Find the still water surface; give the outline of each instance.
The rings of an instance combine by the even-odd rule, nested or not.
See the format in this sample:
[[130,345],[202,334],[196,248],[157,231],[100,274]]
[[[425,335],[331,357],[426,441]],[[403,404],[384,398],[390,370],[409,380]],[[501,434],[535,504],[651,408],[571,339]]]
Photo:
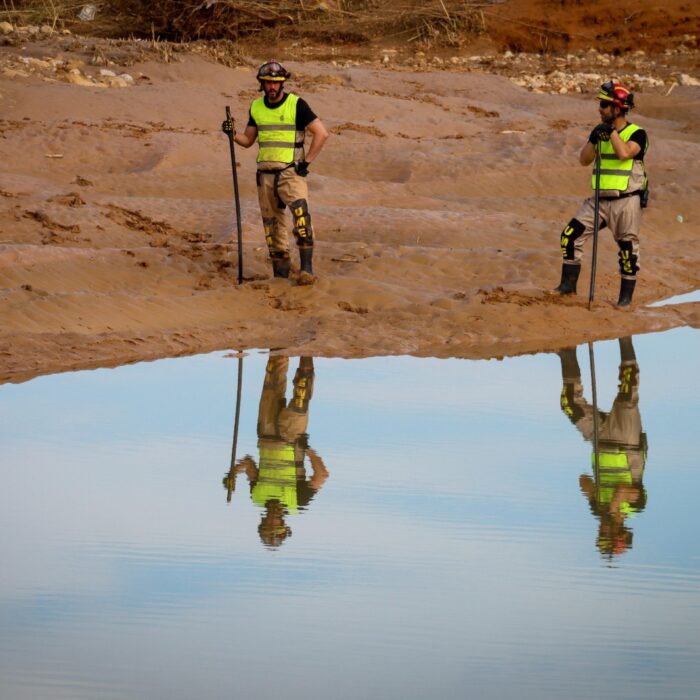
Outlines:
[[242,362],[240,413],[236,432],[238,360],[223,353],[46,377],[0,388],[0,696],[4,699],[342,698],[696,699],[700,685],[700,471],[698,443],[700,333],[685,329],[595,344],[595,409],[588,348],[492,361],[383,358],[360,360],[269,358],[266,352],[249,353]]

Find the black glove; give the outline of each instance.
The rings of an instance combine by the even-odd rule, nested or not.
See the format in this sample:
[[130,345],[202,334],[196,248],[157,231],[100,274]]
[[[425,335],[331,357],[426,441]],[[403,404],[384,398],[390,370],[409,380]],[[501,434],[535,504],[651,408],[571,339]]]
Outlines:
[[306,177],[308,174],[309,162],[303,161],[295,164],[294,168],[296,173],[297,174],[302,177]]
[[605,142],[610,140],[610,135],[614,129],[610,124],[602,123],[593,128],[589,137],[589,141],[595,146],[598,142]]
[[227,119],[222,122],[222,131],[228,135],[235,136],[235,132],[233,120]]

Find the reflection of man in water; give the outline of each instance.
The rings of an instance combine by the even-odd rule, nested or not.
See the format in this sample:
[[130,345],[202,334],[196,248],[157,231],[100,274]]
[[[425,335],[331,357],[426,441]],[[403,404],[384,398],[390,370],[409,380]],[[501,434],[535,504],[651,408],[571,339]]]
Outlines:
[[583,388],[575,348],[562,349],[559,354],[561,360],[563,387],[561,395],[561,408],[588,441],[594,443],[594,419],[598,420],[597,466],[595,443],[592,461],[593,477],[585,474],[580,477],[580,488],[589,501],[591,510],[599,519],[599,530],[596,544],[601,553],[611,556],[622,554],[632,545],[633,532],[626,526],[625,520],[644,509],[646,502],[646,494],[642,481],[646,457],[646,435],[643,431],[638,405],[639,371],[631,337],[619,338],[620,356],[618,392],[610,412],[597,411],[583,397]]
[[[307,428],[309,403],[312,395],[314,378],[313,360],[309,357],[301,357],[293,382],[293,394],[288,404],[286,400],[287,375],[289,358],[280,356],[271,356],[268,360],[260,402],[257,427],[259,454],[258,465],[249,454],[241,459],[224,479],[224,485],[231,491],[234,487],[236,473],[245,472],[250,481],[252,501],[265,509],[258,530],[264,545],[277,548],[292,533],[285,521],[286,515],[304,509],[326,480],[328,472],[322,460],[308,444]],[[312,473],[311,479],[307,480],[304,464],[305,456],[309,457]]]

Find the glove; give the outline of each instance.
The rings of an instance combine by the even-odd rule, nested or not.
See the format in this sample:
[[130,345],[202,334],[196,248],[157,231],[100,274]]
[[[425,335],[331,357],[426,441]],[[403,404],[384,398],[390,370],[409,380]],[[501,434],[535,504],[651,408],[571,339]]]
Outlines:
[[228,135],[235,136],[235,132],[233,120],[227,119],[222,122],[222,131]]
[[609,124],[602,123],[593,128],[589,137],[589,141],[595,146],[599,141],[601,142],[610,141],[610,135],[614,129]]
[[296,174],[302,177],[306,177],[308,174],[309,163],[305,161],[301,161],[303,162],[296,163],[294,167]]

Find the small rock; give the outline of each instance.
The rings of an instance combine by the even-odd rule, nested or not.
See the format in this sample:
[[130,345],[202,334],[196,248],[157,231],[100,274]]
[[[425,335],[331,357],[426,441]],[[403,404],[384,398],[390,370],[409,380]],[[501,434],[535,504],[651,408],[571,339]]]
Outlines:
[[111,88],[125,88],[130,86],[124,79],[114,76],[116,77],[107,77],[106,79],[107,85]]
[[54,31],[52,27],[49,25],[44,24],[40,28],[40,33],[46,36],[48,36],[52,35]]
[[108,69],[100,69],[99,74],[100,76],[107,77],[116,77],[116,73],[115,72]]
[[14,30],[14,28],[12,24],[6,21],[2,21],[4,22],[0,22],[0,32],[4,35],[11,34]]

